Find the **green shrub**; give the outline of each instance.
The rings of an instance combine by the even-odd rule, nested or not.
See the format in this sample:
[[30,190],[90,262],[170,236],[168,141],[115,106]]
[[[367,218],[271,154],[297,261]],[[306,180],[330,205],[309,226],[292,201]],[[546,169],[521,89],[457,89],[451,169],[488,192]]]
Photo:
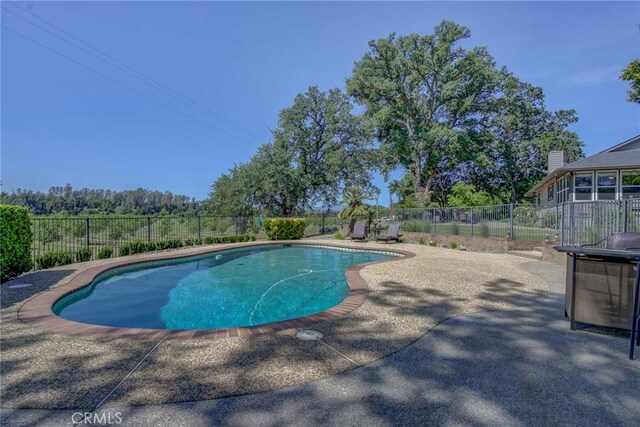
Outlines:
[[437,246],[437,242],[433,241],[430,241],[429,244],[429,246],[435,247]]
[[185,239],[184,241],[184,245],[187,246],[193,246],[194,244],[194,240],[192,239]]
[[340,232],[336,232],[334,236],[335,239],[340,240],[345,240],[345,236]]
[[120,256],[132,255],[141,253],[146,252],[147,246],[145,242],[141,240],[135,240],[130,242],[121,244],[119,247],[119,252]]
[[215,241],[213,237],[205,237],[203,240],[205,244],[210,245],[210,244],[214,244]]
[[126,256],[130,254],[130,247],[128,243],[124,243],[119,245],[118,250],[119,256]]
[[416,232],[431,233],[431,223],[426,221],[418,220],[412,219],[414,220],[409,220],[405,221],[402,225],[402,230],[409,232]]
[[480,225],[480,236],[483,237],[487,238],[490,237],[490,229],[488,225],[483,223],[483,224]]
[[36,258],[36,269],[46,269],[51,268],[55,266],[57,261],[57,253],[53,252],[46,252]]
[[42,269],[52,268],[52,267],[70,264],[74,262],[74,254],[66,251],[59,252],[47,252],[39,256],[36,260],[37,268]]
[[455,249],[459,246],[458,245],[455,241],[451,241],[449,246],[451,249]]
[[306,223],[304,219],[296,218],[273,218],[264,220],[264,229],[269,239],[274,240],[287,240],[300,239],[304,236],[304,232],[306,227]]
[[422,238],[420,238],[418,243],[421,245],[425,245],[426,243],[425,239],[421,237]]
[[195,238],[197,239],[193,239],[193,244],[196,245],[202,245],[203,243],[203,239],[199,238]]
[[453,223],[451,227],[451,234],[455,235],[459,235],[460,233],[460,225],[457,223]]
[[112,257],[113,253],[113,249],[110,247],[103,247],[98,251],[97,255],[97,259],[107,259]]
[[157,246],[157,242],[147,242],[146,245],[146,251],[154,251],[158,249]]
[[30,217],[27,209],[18,206],[0,205],[0,280],[18,275],[23,272],[30,270],[32,266],[31,247],[33,237]]
[[79,248],[75,253],[75,261],[78,262],[85,262],[90,260],[92,256],[92,250],[89,248]]
[[60,251],[62,252],[58,252],[58,258],[57,265],[63,265],[72,264],[74,261],[74,256],[71,252],[65,251]]
[[130,243],[130,254],[136,254],[143,253],[147,251],[147,243],[141,240],[135,240],[131,242]]

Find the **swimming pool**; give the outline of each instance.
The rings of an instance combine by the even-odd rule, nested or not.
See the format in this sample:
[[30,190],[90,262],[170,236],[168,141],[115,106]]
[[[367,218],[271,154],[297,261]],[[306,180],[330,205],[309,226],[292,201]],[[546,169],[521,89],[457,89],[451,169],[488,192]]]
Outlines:
[[155,261],[112,269],[96,277],[90,285],[66,296],[55,303],[52,311],[63,319],[103,326],[152,329],[188,330],[248,327],[314,315],[335,306],[345,299],[350,291],[344,273],[350,266],[399,256],[394,253],[302,245],[264,245],[236,249],[171,260]]

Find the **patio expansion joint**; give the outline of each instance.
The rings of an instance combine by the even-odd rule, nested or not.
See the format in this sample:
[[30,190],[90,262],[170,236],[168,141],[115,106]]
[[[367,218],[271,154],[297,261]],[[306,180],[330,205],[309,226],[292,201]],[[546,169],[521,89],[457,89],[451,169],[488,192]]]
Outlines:
[[104,405],[115,391],[139,368],[142,364],[165,340],[165,337],[155,344],[135,366],[120,380],[116,386],[111,389],[99,403],[90,411],[84,415],[83,420],[75,423],[73,427],[76,427],[83,424],[87,416],[94,413]]

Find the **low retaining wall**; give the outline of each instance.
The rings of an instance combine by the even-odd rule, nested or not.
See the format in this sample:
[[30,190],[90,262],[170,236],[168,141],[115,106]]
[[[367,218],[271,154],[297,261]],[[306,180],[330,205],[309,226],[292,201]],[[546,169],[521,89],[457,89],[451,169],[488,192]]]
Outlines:
[[403,232],[403,238],[408,241],[415,242],[419,242],[420,238],[423,238],[427,244],[431,241],[435,242],[440,246],[444,245],[448,246],[451,242],[455,241],[458,246],[463,246],[471,250],[498,252],[505,252],[511,250],[531,250],[535,248],[544,247],[551,242],[541,241],[522,241],[507,239],[498,239],[472,236],[445,234],[410,232]]

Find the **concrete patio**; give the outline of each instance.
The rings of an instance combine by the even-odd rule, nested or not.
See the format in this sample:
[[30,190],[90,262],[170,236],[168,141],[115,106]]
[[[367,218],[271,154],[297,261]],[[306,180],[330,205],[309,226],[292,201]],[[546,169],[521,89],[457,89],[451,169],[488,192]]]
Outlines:
[[[482,254],[404,244],[397,248],[417,253],[415,258],[365,268],[361,273],[372,289],[366,304],[345,318],[316,325],[327,337],[321,342],[303,343],[294,339],[295,331],[243,338],[208,341],[191,340],[167,342],[104,340],[42,333],[35,328],[17,323],[15,312],[27,297],[13,298],[3,284],[2,367],[2,425],[70,425],[73,412],[90,411],[104,400],[97,412],[120,416],[124,425],[356,425],[637,425],[640,419],[640,362],[627,359],[627,340],[613,336],[571,331],[563,315],[564,269],[558,265],[495,254]],[[39,273],[16,280],[33,282],[35,290],[61,283],[84,267],[70,266],[67,270]]]

